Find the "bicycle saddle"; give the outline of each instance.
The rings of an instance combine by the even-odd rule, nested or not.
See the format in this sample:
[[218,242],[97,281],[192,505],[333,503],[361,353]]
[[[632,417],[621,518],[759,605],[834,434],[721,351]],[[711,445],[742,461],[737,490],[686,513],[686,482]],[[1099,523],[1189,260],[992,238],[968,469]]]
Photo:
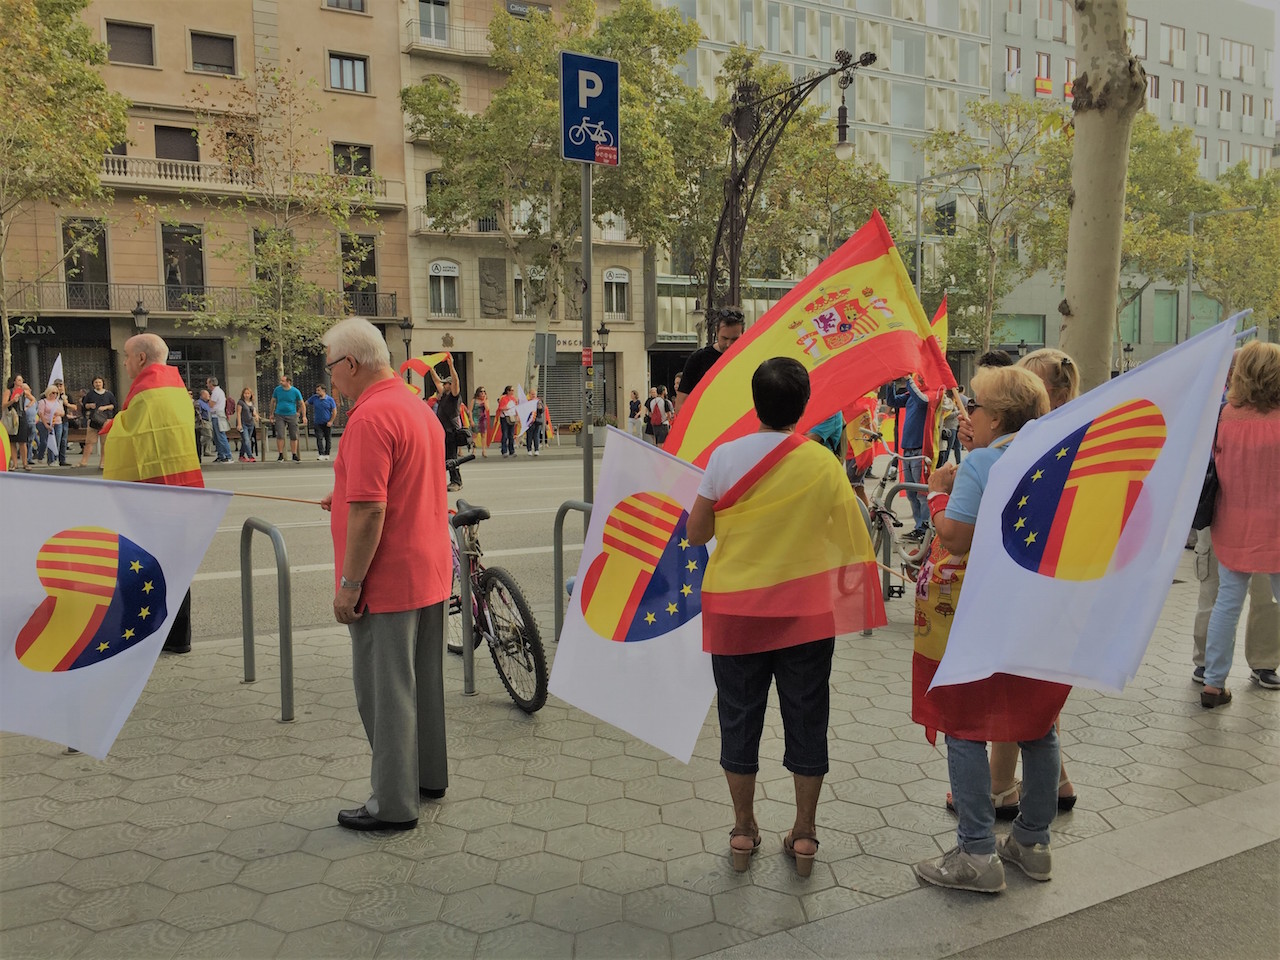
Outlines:
[[490,518],[490,513],[485,507],[473,506],[460,498],[457,502],[458,511],[450,519],[451,524],[455,529],[474,525]]

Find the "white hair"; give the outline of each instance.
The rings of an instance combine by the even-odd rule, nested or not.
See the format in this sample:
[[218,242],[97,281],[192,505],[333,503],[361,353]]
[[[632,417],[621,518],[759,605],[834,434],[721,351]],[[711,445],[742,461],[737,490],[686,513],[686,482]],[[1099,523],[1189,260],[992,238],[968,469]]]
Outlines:
[[145,355],[149,363],[163,364],[167,362],[169,350],[164,340],[156,334],[150,333],[136,334],[127,341],[125,346],[127,351],[136,351]]
[[364,365],[390,367],[391,362],[389,347],[382,333],[368,320],[357,317],[350,317],[338,322],[322,336],[321,342],[335,354],[349,357],[356,362]]

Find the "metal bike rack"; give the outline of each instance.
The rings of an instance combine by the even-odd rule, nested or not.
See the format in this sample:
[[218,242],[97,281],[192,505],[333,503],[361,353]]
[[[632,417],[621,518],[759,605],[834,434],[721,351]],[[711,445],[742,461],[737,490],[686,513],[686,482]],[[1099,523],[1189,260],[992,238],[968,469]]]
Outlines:
[[[896,484],[886,492],[884,502],[886,508],[892,510],[891,503],[901,492],[913,492],[927,494],[928,490],[927,484],[902,482]],[[887,535],[883,538],[882,549],[882,563],[884,568],[891,568],[893,539],[891,531],[886,531]],[[882,569],[882,596],[888,599],[891,595],[890,573],[888,569]],[[905,587],[903,587],[903,595],[905,595]]]
[[251,553],[252,534],[255,530],[267,534],[273,545],[277,569],[280,643],[281,722],[294,721],[291,582],[287,551],[282,534],[277,527],[265,521],[251,517],[246,520],[242,528],[240,554],[245,684],[256,681]]
[[[860,498],[855,497],[860,512],[863,520],[867,527],[869,535],[872,531],[871,516],[868,507],[864,504]],[[862,636],[870,636],[874,633],[872,628],[867,628],[862,631]]]
[[580,500],[568,500],[561,504],[555,518],[553,536],[553,588],[555,621],[555,631],[554,638],[557,642],[563,625],[564,611],[563,527],[565,518],[569,511],[581,511],[584,515],[584,523],[589,524],[592,510],[592,503]]
[[459,614],[462,620],[462,650],[464,681],[463,696],[476,696],[474,660],[474,605],[472,597],[470,572],[471,568],[470,560],[475,555],[467,549],[466,538],[461,532],[462,528],[454,524],[456,515],[450,517],[450,522],[458,548],[458,553],[460,568],[458,572],[460,604]]

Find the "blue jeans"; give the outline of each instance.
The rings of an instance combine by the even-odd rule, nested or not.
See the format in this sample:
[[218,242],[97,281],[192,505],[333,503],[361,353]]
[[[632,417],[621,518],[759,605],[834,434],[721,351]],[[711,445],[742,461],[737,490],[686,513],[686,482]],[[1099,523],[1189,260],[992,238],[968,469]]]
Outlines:
[[225,434],[221,428],[220,419],[215,415],[212,422],[213,437],[218,459],[223,460],[231,460],[231,451],[230,444]]
[[[962,851],[979,855],[995,853],[995,811],[991,796],[990,771],[986,743],[960,739],[948,735],[946,739],[951,790],[958,819],[957,842]],[[1012,832],[1015,839],[1024,845],[1049,844],[1049,826],[1056,814],[1060,759],[1057,732],[1054,726],[1044,737],[1033,741],[1021,741],[1023,768],[1019,815],[1013,824]]]
[[514,456],[515,452],[514,444],[515,430],[515,423],[504,416],[500,421],[501,441],[501,454],[505,456],[509,454]]
[[[1235,571],[1219,561],[1219,590],[1209,619],[1205,655],[1205,685],[1223,689],[1232,665],[1238,623],[1252,573]],[[1270,573],[1272,594],[1280,601],[1280,573]]]
[[56,448],[56,427],[48,426],[41,420],[37,425],[37,451],[34,459],[38,461],[44,458],[49,466],[55,462],[55,454],[49,448],[49,438],[54,437],[54,444]]
[[66,465],[67,461],[66,457],[68,440],[68,424],[65,420],[62,422],[54,425],[55,440],[58,448],[58,462],[62,465]]
[[[929,518],[926,494],[908,490],[907,495],[916,529],[922,531],[927,527]],[[904,483],[923,483],[924,461],[919,459],[908,459],[903,462],[901,478]],[[919,457],[922,449],[908,449],[902,451],[903,457]]]
[[254,429],[252,424],[248,424],[240,426],[239,430],[241,438],[241,457],[256,457],[256,446],[255,442]]
[[526,433],[526,447],[527,451],[536,451],[540,450],[542,435],[542,422],[535,420],[529,427]]

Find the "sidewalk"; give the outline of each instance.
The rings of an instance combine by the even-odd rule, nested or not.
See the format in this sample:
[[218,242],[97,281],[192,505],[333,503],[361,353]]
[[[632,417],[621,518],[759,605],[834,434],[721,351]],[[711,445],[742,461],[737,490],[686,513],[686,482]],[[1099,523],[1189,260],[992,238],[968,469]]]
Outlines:
[[[446,800],[423,804],[419,828],[402,834],[355,834],[335,826],[336,812],[367,797],[368,750],[354,707],[347,631],[334,627],[295,636],[297,722],[281,725],[275,638],[261,638],[257,684],[242,684],[240,638],[201,643],[186,657],[163,655],[108,761],[64,755],[60,746],[15,735],[0,735],[0,956],[17,957],[699,957],[941,957],[996,940],[1280,838],[1280,695],[1250,685],[1242,655],[1231,678],[1236,699],[1229,707],[1203,711],[1190,678],[1189,634],[1196,593],[1187,552],[1140,674],[1121,697],[1076,691],[1063,711],[1063,752],[1081,800],[1054,823],[1054,881],[1038,885],[1011,871],[1008,891],[996,898],[918,887],[909,865],[954,844],[954,819],[945,812],[946,761],[910,721],[911,606],[894,600],[888,628],[838,640],[832,703],[832,767],[818,812],[821,847],[812,878],[800,881],[779,850],[779,835],[790,825],[791,780],[779,763],[783,740],[776,705],[767,714],[758,809],[765,843],[748,873],[734,874],[726,853],[731,814],[712,713],[688,767],[554,699],[532,718],[512,707],[488,658],[475,661],[479,696],[462,697],[460,658],[445,658],[451,780]],[[539,622],[550,631],[550,597],[533,597]],[[1208,889],[1196,909],[1212,924],[1214,890]],[[1151,954],[1177,954],[1178,943],[1151,944]]]

